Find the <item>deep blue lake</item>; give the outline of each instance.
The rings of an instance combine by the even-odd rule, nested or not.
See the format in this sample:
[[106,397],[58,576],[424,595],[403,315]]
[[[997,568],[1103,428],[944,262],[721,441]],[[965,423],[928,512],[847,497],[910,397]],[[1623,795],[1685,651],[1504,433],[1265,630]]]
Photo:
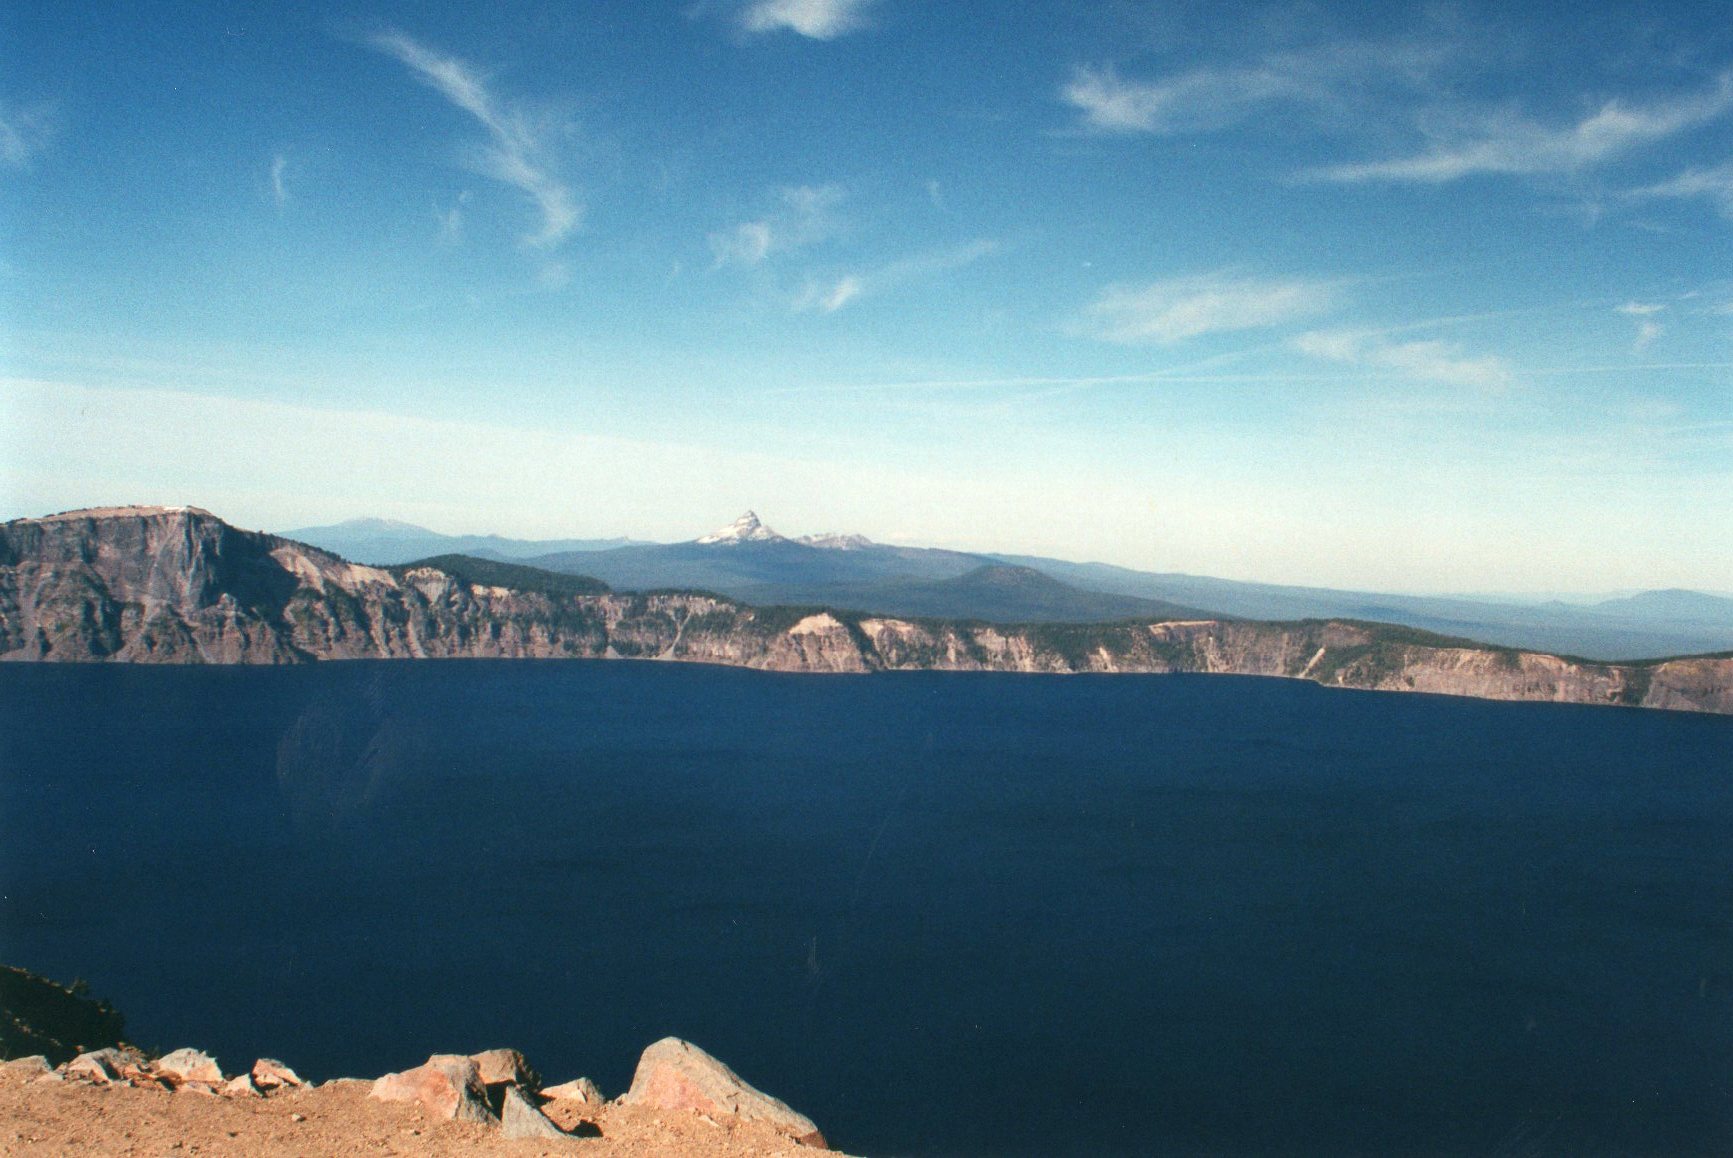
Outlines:
[[119,1006],[141,1045],[206,1047],[231,1070],[269,1054],[314,1077],[373,1076],[443,1052],[515,1045],[553,1081],[588,1073],[611,1095],[623,1091],[641,1047],[668,1033],[691,1039],[816,1120],[836,1146],[866,1154],[1733,1153],[1733,718],[1329,691],[1305,683],[1224,677],[959,675],[795,676],[648,663],[448,661],[271,668],[0,667],[0,959],[90,987]]

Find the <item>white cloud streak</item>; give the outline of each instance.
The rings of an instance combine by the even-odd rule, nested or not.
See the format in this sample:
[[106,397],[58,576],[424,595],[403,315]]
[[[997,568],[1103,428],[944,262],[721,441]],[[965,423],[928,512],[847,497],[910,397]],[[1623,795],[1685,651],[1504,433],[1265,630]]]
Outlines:
[[1663,99],[1640,105],[1616,99],[1605,102],[1597,111],[1573,123],[1547,126],[1510,111],[1444,118],[1449,122],[1430,129],[1434,147],[1416,155],[1380,161],[1332,166],[1315,171],[1311,176],[1337,182],[1385,181],[1442,184],[1478,174],[1528,175],[1577,172],[1611,161],[1638,148],[1658,142],[1717,119],[1733,108],[1733,73],[1725,73],[1706,91]]
[[760,264],[775,253],[788,251],[819,243],[830,238],[842,227],[837,210],[847,195],[841,186],[834,185],[783,187],[777,191],[779,208],[761,219],[742,223],[730,229],[711,233],[708,242],[714,257],[713,269],[731,265],[748,267]]
[[1105,288],[1085,310],[1082,330],[1091,336],[1122,344],[1170,344],[1209,333],[1264,328],[1316,315],[1330,308],[1336,294],[1330,284],[1304,280],[1269,280],[1213,274],[1164,280],[1142,285],[1115,285]]
[[399,32],[374,37],[373,46],[399,60],[419,79],[476,120],[487,131],[488,143],[479,151],[479,169],[486,175],[519,190],[534,203],[541,217],[540,229],[523,237],[524,244],[540,248],[556,246],[579,226],[583,212],[572,190],[552,172],[544,157],[548,151],[544,129],[522,110],[504,105],[469,66],[457,58],[438,54]]
[[1343,364],[1393,372],[1404,378],[1491,391],[1505,389],[1515,377],[1507,361],[1495,356],[1466,356],[1454,345],[1436,340],[1394,342],[1375,332],[1343,330],[1305,332],[1294,339],[1293,348],[1310,357]]
[[1240,123],[1273,105],[1298,104],[1322,109],[1351,104],[1374,89],[1413,88],[1422,85],[1446,55],[1439,47],[1352,41],[1305,50],[1274,53],[1246,65],[1199,67],[1148,80],[1122,79],[1113,68],[1078,67],[1061,91],[1062,99],[1083,114],[1085,126],[1098,131],[1166,135],[1214,131]]
[[831,40],[869,26],[868,12],[874,0],[753,0],[740,13],[740,26],[748,32],[763,33],[788,30],[810,39]]
[[1636,199],[1706,199],[1715,202],[1723,215],[1733,218],[1733,162],[1718,167],[1687,170],[1666,181],[1628,191],[1625,196]]
[[44,108],[17,108],[6,102],[0,101],[0,164],[16,168],[24,168],[46,146],[51,134],[50,117]]
[[270,177],[274,200],[279,209],[285,208],[290,197],[286,179],[289,162],[285,153],[279,151],[273,155],[270,170]]
[[1001,246],[995,241],[983,239],[961,245],[928,251],[894,261],[869,271],[847,274],[831,282],[810,284],[796,300],[795,309],[832,313],[865,296],[876,295],[915,282],[968,266],[997,252]]

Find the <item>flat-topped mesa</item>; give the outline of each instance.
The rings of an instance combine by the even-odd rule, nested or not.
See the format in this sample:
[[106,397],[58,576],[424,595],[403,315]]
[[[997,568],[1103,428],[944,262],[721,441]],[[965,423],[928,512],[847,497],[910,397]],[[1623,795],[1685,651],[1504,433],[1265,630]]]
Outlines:
[[209,511],[195,506],[127,505],[119,506],[78,509],[53,514],[42,518],[16,521],[45,522],[56,522],[92,519],[153,517],[171,515],[190,515],[205,518],[217,518]]
[[[1141,618],[1117,622],[1013,624],[894,617],[820,608],[750,607],[724,597],[689,591],[622,593],[581,577],[457,556],[396,568],[363,567],[287,539],[239,530],[197,509],[113,508],[0,524],[0,660],[214,663],[287,663],[329,659],[436,658],[634,658],[698,662],[795,672],[918,670],[1053,673],[1220,673],[1305,679],[1332,687],[1441,693],[1482,698],[1627,705],[1733,714],[1733,653],[1633,663],[1600,663],[1478,644],[1393,625],[1341,620],[1274,622],[1209,618]],[[782,541],[750,515],[739,521],[736,542]],[[990,568],[986,581],[1016,583],[1029,579],[1018,567]]]

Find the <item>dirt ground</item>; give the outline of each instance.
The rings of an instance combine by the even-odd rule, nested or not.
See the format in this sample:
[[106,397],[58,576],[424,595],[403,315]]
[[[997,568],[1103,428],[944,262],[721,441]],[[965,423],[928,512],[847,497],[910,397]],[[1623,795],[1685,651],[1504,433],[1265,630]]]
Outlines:
[[673,1158],[745,1158],[762,1155],[813,1158],[818,1153],[754,1123],[634,1107],[550,1101],[541,1108],[556,1124],[569,1131],[586,1122],[599,1135],[561,1140],[505,1140],[496,1127],[431,1119],[419,1105],[379,1102],[368,1097],[371,1081],[338,1080],[315,1089],[278,1092],[266,1098],[237,1098],[120,1086],[97,1087],[71,1082],[29,1082],[0,1084],[0,1153],[21,1158],[73,1155],[134,1155],[162,1158],[233,1156],[237,1158],[377,1158],[388,1155],[419,1156],[501,1155],[516,1158],[568,1155],[572,1158],[613,1158],[640,1154]]

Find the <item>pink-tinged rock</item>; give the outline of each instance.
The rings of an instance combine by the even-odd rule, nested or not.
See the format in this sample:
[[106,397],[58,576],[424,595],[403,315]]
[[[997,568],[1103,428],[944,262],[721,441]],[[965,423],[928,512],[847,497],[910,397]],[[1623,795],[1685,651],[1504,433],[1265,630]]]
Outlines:
[[252,1068],[250,1075],[253,1084],[260,1092],[267,1092],[285,1087],[292,1088],[304,1087],[307,1083],[302,1079],[289,1067],[280,1061],[262,1058],[257,1060]]
[[499,1048],[471,1055],[478,1068],[480,1079],[485,1087],[509,1083],[533,1092],[540,1087],[540,1076],[527,1062],[523,1055],[515,1049]]
[[103,1049],[80,1054],[66,1064],[62,1071],[65,1077],[104,1085],[119,1080],[122,1060],[114,1049]]
[[543,1097],[553,1099],[574,1101],[586,1104],[597,1105],[604,1103],[606,1099],[593,1081],[585,1076],[556,1086],[544,1088],[540,1091]]
[[504,1087],[501,1117],[503,1135],[507,1138],[544,1138],[565,1139],[570,1137],[543,1114],[541,1110],[531,1103],[515,1084]]
[[215,1087],[220,1085],[226,1080],[215,1060],[202,1052],[189,1048],[181,1048],[157,1059],[150,1067],[150,1072],[177,1085],[190,1082],[202,1083]]
[[423,1065],[398,1073],[384,1075],[375,1082],[370,1096],[383,1101],[420,1103],[432,1117],[487,1123],[497,1121],[485,1098],[485,1090],[475,1061],[463,1055],[433,1055]]
[[209,1097],[216,1096],[219,1091],[219,1086],[208,1082],[200,1081],[186,1081],[174,1086],[174,1091],[178,1094],[192,1094]]
[[623,1103],[667,1110],[686,1110],[715,1117],[724,1115],[766,1124],[799,1143],[819,1149],[829,1149],[816,1124],[787,1105],[749,1085],[725,1065],[693,1044],[669,1036],[649,1046],[641,1056],[630,1090],[619,1100]]
[[228,1081],[222,1088],[223,1095],[232,1097],[255,1098],[264,1096],[250,1074],[242,1074]]

